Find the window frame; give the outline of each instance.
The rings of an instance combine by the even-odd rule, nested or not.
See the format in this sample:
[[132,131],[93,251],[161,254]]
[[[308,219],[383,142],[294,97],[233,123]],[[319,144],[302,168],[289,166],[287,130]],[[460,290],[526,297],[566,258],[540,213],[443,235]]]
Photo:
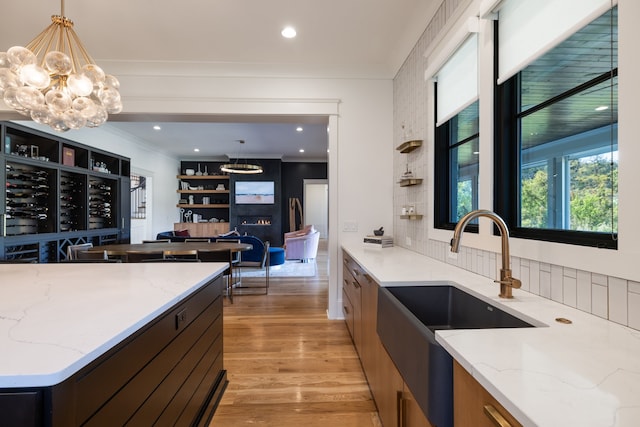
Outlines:
[[[452,184],[450,151],[474,139],[479,139],[479,131],[454,144],[450,144],[451,136],[451,126],[453,122],[458,116],[456,115],[441,125],[435,127],[434,160],[434,229],[453,230],[458,222],[451,222],[451,212],[454,199],[453,192],[457,190],[457,185],[454,190]],[[466,232],[478,233],[478,226],[477,221],[473,221],[464,228]],[[437,81],[434,85],[435,100],[437,98]],[[434,111],[434,120],[437,116],[437,111]],[[479,195],[475,193],[475,199],[478,199]]]
[[[519,84],[520,72],[500,85],[494,83],[494,202],[494,211],[503,218],[508,227],[511,237],[583,246],[611,249],[617,249],[618,245],[617,232],[608,233],[584,231],[537,228],[525,228],[518,225],[520,206],[521,170],[521,156],[519,120],[522,116],[531,114],[535,111],[530,109],[523,113],[519,113],[520,95]],[[615,69],[543,102],[536,107],[537,111],[561,99],[565,99],[600,82],[618,77],[617,66]],[[497,65],[498,53],[498,44],[496,40],[494,51],[494,60]],[[498,25],[497,20],[494,24],[494,34],[498,37]],[[494,70],[494,82],[497,82],[497,66]]]

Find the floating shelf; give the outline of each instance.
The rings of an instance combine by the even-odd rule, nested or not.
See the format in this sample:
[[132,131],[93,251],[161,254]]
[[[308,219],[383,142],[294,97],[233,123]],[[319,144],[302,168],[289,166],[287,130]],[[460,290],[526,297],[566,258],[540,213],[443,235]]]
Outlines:
[[395,149],[403,153],[409,153],[422,146],[423,141],[421,140],[411,140],[403,143]]
[[419,185],[422,183],[423,179],[419,178],[404,178],[399,181],[400,187],[405,187],[410,186]]
[[175,190],[179,193],[184,194],[228,194],[230,190]]
[[401,220],[402,219],[415,220],[419,220],[423,218],[423,215],[421,214],[408,214],[406,215],[400,215]]
[[229,204],[177,204],[176,207],[193,209],[202,208],[224,208],[228,209],[229,208]]
[[228,180],[230,176],[226,175],[200,175],[202,176],[194,175],[177,175],[178,180],[179,179],[198,180],[202,179],[203,180]]

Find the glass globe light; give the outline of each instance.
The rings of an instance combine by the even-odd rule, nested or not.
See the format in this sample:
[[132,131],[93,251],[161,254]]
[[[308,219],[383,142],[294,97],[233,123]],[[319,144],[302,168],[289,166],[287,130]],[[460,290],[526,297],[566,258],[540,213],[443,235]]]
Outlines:
[[15,71],[19,70],[19,68],[25,65],[33,64],[37,64],[37,59],[35,54],[28,49],[24,47],[20,46],[15,46],[8,49],[7,54],[7,58],[10,64],[10,68]]
[[53,74],[64,75],[68,75],[72,72],[73,66],[71,58],[66,54],[62,52],[58,51],[50,51],[45,55],[44,60],[44,66],[49,72]]
[[3,98],[5,103],[10,107],[17,110],[23,110],[24,108],[17,98],[17,87],[10,87],[5,89]]
[[55,89],[47,92],[45,98],[46,103],[52,111],[59,112],[63,112],[71,108],[72,102],[71,98],[68,94],[61,90]]
[[8,68],[10,67],[10,63],[6,52],[0,52],[0,68]]
[[73,109],[69,109],[63,113],[62,117],[65,125],[66,126],[71,129],[79,129],[85,126],[86,120],[80,113],[80,112]]
[[94,86],[101,84],[105,81],[105,74],[103,70],[98,66],[94,64],[85,64],[82,68],[82,73],[89,78]]
[[117,110],[121,102],[121,98],[118,90],[109,86],[105,86],[98,92],[98,96],[103,105],[109,113],[113,110]]
[[59,132],[65,132],[69,130],[69,129],[66,125],[61,115],[55,114],[57,115],[52,115],[51,118],[50,122],[48,123],[50,127]]
[[0,68],[0,93],[3,94],[6,89],[12,87],[16,88],[20,85],[19,78],[14,72],[7,68]]
[[45,102],[45,98],[43,94],[37,89],[33,87],[28,86],[24,86],[16,89],[16,98],[19,103],[25,108],[30,110],[36,108],[40,106],[44,106]]
[[43,68],[35,64],[28,64],[20,68],[20,80],[26,85],[39,89],[43,89],[49,86],[51,80],[48,72]]
[[33,108],[31,111],[31,118],[36,122],[42,124],[47,124],[51,121],[52,117],[48,108],[44,105]]
[[105,86],[108,86],[116,89],[120,89],[120,83],[119,81],[115,76],[111,75],[106,75],[105,78],[104,82]]
[[97,105],[97,110],[93,117],[87,119],[87,127],[97,127],[105,123],[108,117],[108,114],[105,108],[101,105]]
[[91,94],[93,90],[93,84],[90,79],[90,78],[83,74],[71,74],[67,81],[67,86],[71,93],[76,96],[87,96]]
[[98,107],[90,98],[84,97],[78,97],[73,101],[72,105],[72,109],[80,113],[83,118],[88,119],[92,117],[96,114]]

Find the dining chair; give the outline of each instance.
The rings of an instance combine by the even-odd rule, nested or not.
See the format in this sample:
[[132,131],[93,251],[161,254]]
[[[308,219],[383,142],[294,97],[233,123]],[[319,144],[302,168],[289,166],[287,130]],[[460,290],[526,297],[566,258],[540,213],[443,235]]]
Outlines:
[[102,252],[90,252],[86,250],[82,251],[78,251],[74,260],[106,260],[108,259],[107,252],[103,250]]
[[265,269],[265,279],[264,286],[259,286],[255,285],[249,286],[238,286],[239,289],[263,288],[265,291],[265,295],[268,294],[269,287],[270,273],[270,252],[269,254],[270,242],[265,240],[264,247],[264,251],[260,261],[242,261],[238,263],[235,270],[239,272],[243,269],[249,269],[260,270]]
[[93,248],[93,244],[91,243],[85,243],[81,244],[71,245],[67,246],[67,259],[74,260],[72,259],[77,259],[78,255],[78,253],[82,251],[86,251],[91,248]]
[[142,243],[171,243],[171,240],[169,239],[158,239],[154,240],[142,240]]
[[164,251],[131,251],[126,251],[126,262],[131,263],[137,263],[142,262],[149,259],[164,259]]
[[[232,259],[231,263],[234,268],[240,264],[241,260],[241,251],[232,252]],[[219,243],[217,242],[226,243],[236,243],[240,244],[242,240],[238,239],[228,239],[214,239],[214,242]],[[234,273],[234,285],[238,285],[241,284],[241,277],[240,270],[236,269]]]
[[203,262],[225,262],[229,264],[229,267],[222,273],[227,276],[227,295],[231,303],[233,303],[233,287],[234,283],[233,278],[233,273],[232,260],[233,254],[231,250],[210,250],[202,249],[197,251],[198,253],[198,259]]
[[198,252],[195,248],[194,250],[185,251],[185,250],[163,250],[164,259],[168,260],[181,259],[187,259],[198,260]]

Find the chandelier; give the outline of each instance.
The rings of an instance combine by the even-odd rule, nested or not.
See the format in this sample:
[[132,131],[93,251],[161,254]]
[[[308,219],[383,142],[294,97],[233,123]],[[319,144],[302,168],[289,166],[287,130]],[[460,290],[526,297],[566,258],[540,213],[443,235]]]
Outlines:
[[[227,173],[234,174],[259,174],[264,172],[261,166],[246,163],[240,163],[237,157],[235,163],[228,163],[220,165],[220,170]],[[242,145],[246,142],[243,140],[237,140]]]
[[85,127],[97,127],[106,122],[109,114],[116,114],[123,110],[119,88],[119,81],[113,75],[106,75],[90,56],[73,29],[73,21],[64,16],[64,0],[61,0],[61,14],[51,16],[52,23],[30,42],[26,47],[16,46],[10,48],[5,52],[0,52],[0,94],[7,106],[39,123],[48,125],[59,132]]

